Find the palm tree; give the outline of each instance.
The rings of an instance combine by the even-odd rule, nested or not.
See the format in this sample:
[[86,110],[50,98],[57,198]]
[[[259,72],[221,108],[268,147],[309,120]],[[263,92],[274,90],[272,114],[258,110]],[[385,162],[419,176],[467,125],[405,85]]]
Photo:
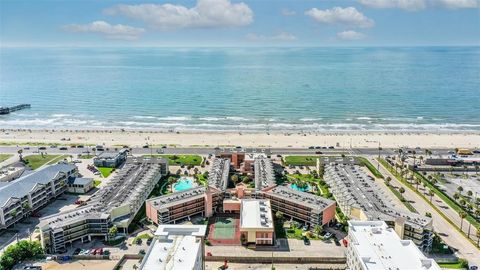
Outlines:
[[238,176],[239,175],[233,175],[231,178],[232,181],[235,185],[237,183],[239,179]]
[[399,188],[399,193],[403,195],[404,192],[405,194],[405,189],[402,187]]
[[432,199],[434,195],[434,191],[430,189],[428,193],[428,194],[430,197],[430,203],[432,203]]
[[455,194],[454,192],[453,198],[456,200],[458,200],[460,197],[459,193],[457,191]]
[[473,194],[472,190],[468,190],[467,192],[467,196],[471,197]]
[[461,219],[461,231],[463,228],[463,221],[466,217],[467,216],[466,212],[462,211],[460,213],[459,211],[459,216]]
[[385,180],[386,185],[389,186],[391,181],[392,180],[390,176],[388,176]]
[[461,195],[463,191],[464,190],[462,186],[458,186],[457,190],[458,190]]

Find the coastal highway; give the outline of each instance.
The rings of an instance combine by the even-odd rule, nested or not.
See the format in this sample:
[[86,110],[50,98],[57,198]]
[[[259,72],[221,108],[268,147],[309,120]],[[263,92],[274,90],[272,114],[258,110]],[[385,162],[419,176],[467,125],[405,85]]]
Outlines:
[[[157,154],[195,154],[202,155],[215,154],[216,151],[235,151],[240,150],[245,151],[248,153],[256,153],[269,152],[273,155],[314,155],[318,152],[320,152],[324,155],[339,155],[343,154],[350,155],[363,155],[374,156],[379,154],[383,156],[388,155],[394,155],[397,149],[389,148],[381,149],[380,151],[376,148],[326,149],[291,148],[222,148],[192,147],[177,147],[173,148],[132,148],[132,154],[136,155]],[[92,147],[78,148],[73,148],[69,147],[65,150],[60,150],[60,148],[52,148],[48,146],[43,150],[36,146],[0,146],[0,153],[16,153],[20,150],[22,150],[24,154],[32,154],[40,152],[55,154],[61,153],[66,154],[80,154],[89,152],[93,155]],[[453,149],[430,149],[434,155],[448,155]],[[424,149],[408,149],[414,151],[415,150],[418,155],[424,155]],[[112,147],[106,147],[105,150],[109,150],[120,149],[120,147],[116,148]]]

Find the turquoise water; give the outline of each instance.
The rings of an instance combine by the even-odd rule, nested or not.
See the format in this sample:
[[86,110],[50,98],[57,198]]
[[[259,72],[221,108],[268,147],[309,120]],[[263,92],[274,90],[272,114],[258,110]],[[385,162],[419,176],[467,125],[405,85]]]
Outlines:
[[32,109],[0,116],[0,128],[49,128],[96,129],[111,128],[186,131],[321,131],[408,130],[446,131],[453,130],[480,130],[480,47],[418,47],[410,48],[394,47],[380,48],[218,48],[206,49],[127,48],[0,48],[0,105],[31,103]]
[[193,179],[189,178],[182,177],[173,185],[175,193],[176,192],[185,190],[190,189],[193,187]]
[[311,186],[307,184],[305,187],[300,187],[295,184],[290,184],[289,186],[290,188],[295,190],[300,191],[306,192],[311,190]]

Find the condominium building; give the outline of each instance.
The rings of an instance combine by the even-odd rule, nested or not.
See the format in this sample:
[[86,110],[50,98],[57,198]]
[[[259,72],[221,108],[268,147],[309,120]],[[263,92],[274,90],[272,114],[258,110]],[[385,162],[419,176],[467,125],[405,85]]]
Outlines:
[[241,199],[240,222],[240,232],[245,243],[253,243],[257,245],[272,245],[274,242],[274,227],[270,202],[269,200],[259,199]]
[[26,216],[49,203],[50,201],[64,193],[67,188],[67,180],[71,177],[75,177],[78,171],[76,166],[64,163],[47,166],[39,170],[23,176],[11,182],[0,182],[0,229],[4,229],[11,226]]
[[0,182],[8,182],[18,178],[24,173],[25,169],[23,166],[11,166],[9,167],[5,167],[0,169]]
[[89,178],[77,177],[75,178],[71,177],[67,182],[68,188],[68,192],[72,193],[83,194],[89,192],[94,186],[94,182],[93,178]]
[[88,201],[86,206],[42,218],[41,217],[39,226],[41,233],[42,245],[46,252],[55,253],[65,251],[66,245],[78,240],[91,239],[91,236],[101,236],[107,239],[109,227],[117,226],[120,235],[126,234],[129,225],[140,208],[162,176],[166,175],[168,171],[168,160],[162,159],[143,157],[132,157],[127,159],[126,164],[108,184],[99,191]]
[[154,238],[147,252],[144,257],[140,266],[140,270],[201,270],[205,269],[204,262],[204,240],[207,225],[160,225],[155,233]]
[[380,220],[384,221],[390,226],[394,228],[398,235],[402,238],[411,240],[423,250],[427,250],[431,247],[433,239],[433,228],[431,218],[398,209],[393,202],[390,195],[383,191],[382,188],[357,165],[328,165],[325,170],[324,177],[325,181],[329,184],[330,189],[343,213],[353,220]]
[[348,243],[347,254],[347,270],[439,270],[441,269],[435,261],[424,256],[417,246],[410,240],[401,240],[394,230],[382,221],[349,221]]
[[128,150],[126,149],[121,149],[120,151],[116,152],[111,152],[105,151],[101,153],[94,158],[94,165],[98,167],[107,167],[116,168],[118,167],[125,162],[127,158]]
[[271,203],[271,208],[275,213],[279,211],[288,217],[302,222],[311,226],[322,225],[326,224],[335,218],[336,202],[310,193],[294,190],[285,186],[272,186],[256,192],[256,197],[259,198],[269,199]]
[[230,160],[228,159],[219,158],[215,158],[211,167],[208,178],[208,185],[214,187],[219,190],[223,191],[227,189],[228,185],[229,176],[230,168]]
[[265,156],[259,156],[255,158],[254,163],[255,179],[254,177],[255,183],[255,189],[260,190],[270,186],[275,185],[275,176],[273,168],[273,164],[271,160]]
[[221,206],[223,197],[220,191],[213,187],[198,187],[173,193],[158,197],[153,198],[146,201],[146,214],[149,219],[156,224],[162,224],[175,223],[189,218],[196,215],[200,215],[209,217]]

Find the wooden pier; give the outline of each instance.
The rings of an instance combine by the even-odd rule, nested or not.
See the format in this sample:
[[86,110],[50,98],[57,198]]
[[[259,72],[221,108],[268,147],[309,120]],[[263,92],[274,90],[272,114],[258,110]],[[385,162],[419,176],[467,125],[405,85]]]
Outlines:
[[24,109],[31,108],[31,104],[22,104],[18,105],[10,107],[0,107],[0,115],[8,114],[12,112]]

